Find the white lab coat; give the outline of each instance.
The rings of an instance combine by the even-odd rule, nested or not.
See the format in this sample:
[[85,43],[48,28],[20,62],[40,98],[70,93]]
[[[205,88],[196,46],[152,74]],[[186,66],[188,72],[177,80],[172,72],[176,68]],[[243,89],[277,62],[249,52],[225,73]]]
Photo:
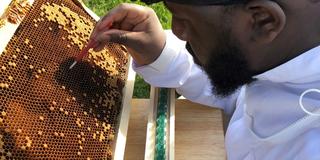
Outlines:
[[[256,77],[258,80],[249,85],[244,86],[232,95],[224,99],[220,99],[212,95],[210,83],[205,73],[194,64],[191,56],[185,48],[185,42],[179,40],[169,31],[167,31],[167,43],[161,55],[154,63],[144,66],[133,66],[137,73],[143,76],[146,81],[154,86],[176,88],[178,92],[193,101],[210,106],[216,106],[222,109],[228,114],[233,114],[227,130],[225,143],[228,159],[233,160],[320,160],[320,116],[311,116],[305,113],[299,106],[299,96],[306,90],[312,88],[316,88],[320,89],[320,46],[316,47],[285,63]],[[310,112],[320,108],[320,93],[311,93],[304,96],[303,103]]]

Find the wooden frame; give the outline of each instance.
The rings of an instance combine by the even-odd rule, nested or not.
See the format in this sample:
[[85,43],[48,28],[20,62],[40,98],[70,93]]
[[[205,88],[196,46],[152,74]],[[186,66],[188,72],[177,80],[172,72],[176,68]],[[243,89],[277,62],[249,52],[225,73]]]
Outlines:
[[146,137],[145,156],[144,160],[152,160],[154,159],[155,149],[154,151],[155,145],[155,141],[156,119],[156,109],[158,97],[158,93],[157,93],[155,88],[153,87],[151,87],[150,92],[150,99],[151,105],[148,112],[149,113],[148,117],[147,132]]

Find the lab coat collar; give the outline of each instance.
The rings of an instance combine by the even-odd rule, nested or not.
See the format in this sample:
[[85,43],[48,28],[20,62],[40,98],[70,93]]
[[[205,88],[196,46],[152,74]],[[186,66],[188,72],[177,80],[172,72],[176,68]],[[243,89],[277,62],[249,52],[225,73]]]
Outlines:
[[312,82],[318,80],[320,80],[320,46],[318,46],[314,48],[285,63],[272,69],[253,77],[259,80],[266,80],[279,83],[287,82],[292,83],[305,83]]

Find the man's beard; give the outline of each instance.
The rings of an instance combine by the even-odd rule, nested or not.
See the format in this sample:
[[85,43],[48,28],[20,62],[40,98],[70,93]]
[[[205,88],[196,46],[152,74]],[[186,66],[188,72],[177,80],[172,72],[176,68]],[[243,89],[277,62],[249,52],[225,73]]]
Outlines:
[[191,47],[189,43],[187,43],[186,48],[194,58],[194,62],[200,66],[207,74],[211,82],[212,86],[212,93],[220,97],[224,97],[228,96],[236,91],[240,87],[246,84],[248,84],[255,80],[251,77],[254,75],[249,68],[248,64],[243,54],[240,49],[236,44],[235,41],[231,41],[230,34],[227,33],[222,36],[228,38],[222,38],[218,43],[217,48],[213,51],[211,53],[206,64],[202,65],[196,56]]

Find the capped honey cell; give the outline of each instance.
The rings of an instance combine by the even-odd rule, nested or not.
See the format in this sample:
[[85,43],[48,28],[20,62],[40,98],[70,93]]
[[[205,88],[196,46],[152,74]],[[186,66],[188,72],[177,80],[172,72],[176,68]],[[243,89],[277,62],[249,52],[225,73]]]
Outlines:
[[25,44],[29,44],[30,41],[27,37],[24,42]]
[[9,84],[5,83],[0,83],[0,88],[3,88],[8,89],[9,88]]
[[5,111],[2,111],[1,114],[4,118],[7,114]]
[[23,150],[26,150],[26,146],[21,146],[22,151]]

